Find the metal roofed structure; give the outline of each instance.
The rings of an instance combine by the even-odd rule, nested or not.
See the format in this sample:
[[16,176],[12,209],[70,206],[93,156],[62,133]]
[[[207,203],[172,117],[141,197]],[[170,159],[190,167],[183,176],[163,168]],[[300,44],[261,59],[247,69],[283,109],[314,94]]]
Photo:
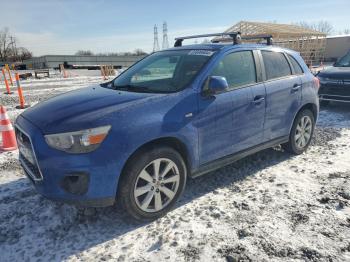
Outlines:
[[279,46],[292,49],[299,52],[307,64],[317,63],[323,61],[326,44],[326,34],[321,32],[301,27],[296,25],[271,23],[260,22],[240,21],[240,22],[229,28],[224,33],[236,32],[240,32],[244,41],[244,36],[255,36],[265,34],[272,35],[273,39],[273,44]]

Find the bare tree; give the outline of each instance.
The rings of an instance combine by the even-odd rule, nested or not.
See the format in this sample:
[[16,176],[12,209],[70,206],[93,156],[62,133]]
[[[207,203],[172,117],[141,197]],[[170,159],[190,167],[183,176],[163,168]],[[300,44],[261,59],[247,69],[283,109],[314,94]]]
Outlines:
[[18,58],[17,60],[23,61],[29,59],[33,57],[32,53],[27,49],[23,47],[19,47],[18,49],[17,47],[17,58]]
[[323,20],[321,20],[319,21],[314,23],[310,23],[305,21],[301,21],[294,24],[308,29],[310,29],[315,30],[326,34],[328,35],[332,33],[334,30],[334,29],[331,23],[327,21]]
[[17,38],[10,34],[9,29],[6,27],[1,30],[0,31],[0,61],[13,62],[22,61],[26,59],[28,59],[32,57],[32,53],[27,49],[23,47],[17,47]]
[[331,23],[327,21],[323,20],[319,21],[316,25],[316,30],[327,34],[328,35],[332,33],[334,29]]
[[13,43],[12,43],[10,39],[9,29],[6,27],[0,31],[0,57],[1,61],[7,61],[8,59],[11,55],[12,50],[11,49]]
[[348,34],[350,34],[350,29],[348,29],[350,28],[346,29],[342,32],[347,35]]
[[143,55],[147,55],[147,53],[141,49],[139,47],[138,49],[134,49],[136,50],[132,53],[137,56]]

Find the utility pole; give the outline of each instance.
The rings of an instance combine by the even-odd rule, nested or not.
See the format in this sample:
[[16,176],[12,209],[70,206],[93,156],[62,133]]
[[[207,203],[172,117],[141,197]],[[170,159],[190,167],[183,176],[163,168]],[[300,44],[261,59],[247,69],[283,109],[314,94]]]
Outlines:
[[17,50],[15,40],[16,39],[12,36],[10,36],[10,43],[12,47],[12,54],[14,55],[14,59],[16,62],[17,58]]
[[15,52],[16,60],[18,60],[18,52],[16,44],[16,38],[14,41]]
[[167,24],[165,21],[163,24],[163,36],[162,49],[166,49],[169,48],[168,35],[167,36],[168,31],[167,28]]
[[158,35],[157,25],[154,25],[154,39],[153,48],[153,52],[159,51]]

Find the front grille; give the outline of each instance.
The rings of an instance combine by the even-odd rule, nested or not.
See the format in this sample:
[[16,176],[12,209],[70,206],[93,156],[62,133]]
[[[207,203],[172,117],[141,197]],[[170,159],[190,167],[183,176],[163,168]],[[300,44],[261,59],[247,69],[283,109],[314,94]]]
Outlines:
[[[33,150],[32,144],[29,136],[25,133],[17,126],[15,126],[16,136],[19,148],[19,160],[26,173],[35,181],[42,180],[42,176],[36,159],[35,153]],[[28,152],[31,156],[27,156],[20,151],[24,151]],[[27,159],[30,157],[32,159]]]
[[326,95],[320,95],[320,100],[339,101],[342,102],[350,102],[350,96],[344,96],[330,95],[324,94]]
[[30,162],[21,154],[20,155],[20,160],[28,173],[32,176],[32,178],[36,180],[40,180],[41,178],[41,176],[39,168],[38,169],[37,165],[34,165]]
[[330,95],[331,95],[350,96],[350,85],[344,85],[326,84],[321,84],[319,91],[319,94]]

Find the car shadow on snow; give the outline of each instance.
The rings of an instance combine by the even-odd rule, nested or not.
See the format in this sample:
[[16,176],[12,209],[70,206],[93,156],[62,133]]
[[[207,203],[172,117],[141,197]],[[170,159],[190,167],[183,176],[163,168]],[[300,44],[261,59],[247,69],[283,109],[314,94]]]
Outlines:
[[[148,227],[150,223],[137,224],[133,222],[116,206],[104,208],[92,208],[84,209],[48,200],[36,193],[29,181],[23,187],[23,178],[0,186],[0,209],[4,210],[0,216],[0,245],[7,244],[9,253],[4,252],[1,256],[14,256],[14,250],[23,249],[22,255],[16,258],[42,257],[54,260],[64,260],[71,256],[76,255],[84,251],[113,239],[118,241],[117,245],[129,245],[123,242],[123,236],[142,227]],[[293,156],[278,149],[268,149],[247,157],[232,164],[195,179],[189,179],[183,195],[176,205],[175,210],[180,207],[220,188],[235,187],[237,182],[245,179],[268,167],[284,161]],[[10,192],[14,187],[18,190],[12,194],[1,194],[5,192]],[[23,188],[23,192],[18,192],[19,187]],[[171,218],[171,211],[166,217]],[[7,261],[6,257],[3,257],[2,261]],[[137,237],[135,233],[135,241],[138,241]],[[28,239],[33,240],[28,243]]]

